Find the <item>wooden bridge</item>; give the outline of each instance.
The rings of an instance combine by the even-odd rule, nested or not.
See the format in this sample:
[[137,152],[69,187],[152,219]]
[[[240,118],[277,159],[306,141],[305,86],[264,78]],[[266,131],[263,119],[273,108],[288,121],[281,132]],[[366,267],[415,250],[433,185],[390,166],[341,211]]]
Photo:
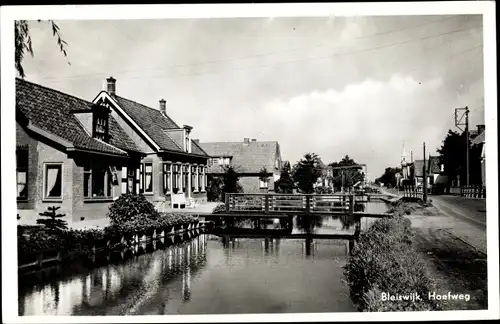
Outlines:
[[363,217],[374,217],[381,218],[391,215],[384,213],[371,213],[359,212],[355,210],[356,203],[361,203],[369,201],[369,197],[376,198],[381,198],[385,196],[378,194],[374,195],[368,194],[361,195],[347,194],[279,194],[274,193],[258,194],[250,194],[230,193],[225,195],[225,212],[219,213],[216,216],[245,217],[259,217],[264,218],[269,217],[273,218],[286,217],[293,215],[316,215],[320,216],[343,215],[349,215]]

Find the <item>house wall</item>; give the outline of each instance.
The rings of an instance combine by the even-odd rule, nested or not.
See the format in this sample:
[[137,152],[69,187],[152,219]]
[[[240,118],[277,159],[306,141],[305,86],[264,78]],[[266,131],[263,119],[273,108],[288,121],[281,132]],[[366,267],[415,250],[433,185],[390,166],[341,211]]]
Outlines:
[[[90,157],[88,154],[80,156],[74,156],[70,157],[64,152],[42,141],[42,139],[36,139],[32,137],[17,123],[16,132],[16,136],[17,144],[27,144],[29,152],[28,156],[29,160],[28,169],[28,201],[18,201],[17,205],[18,213],[21,218],[19,224],[35,224],[37,219],[41,217],[38,214],[47,210],[47,207],[54,206],[58,206],[62,207],[56,212],[66,214],[64,218],[69,224],[81,221],[81,217],[85,217],[85,220],[98,219],[106,217],[107,211],[113,200],[94,202],[89,202],[84,200],[84,163],[89,161]],[[44,164],[48,162],[59,162],[63,163],[63,197],[62,201],[45,201],[43,198],[43,190]],[[113,185],[113,196],[118,197],[121,193],[121,168],[118,162],[109,157],[99,157],[105,163],[118,166],[118,184]]]
[[105,165],[114,165],[117,169],[117,183],[113,184],[112,191],[113,198],[116,199],[122,194],[121,189],[122,167],[123,164],[128,162],[128,160],[120,160],[102,156],[94,156],[91,158],[88,155],[76,157],[73,160],[73,208],[72,221],[75,222],[81,221],[82,216],[86,220],[102,219],[106,217],[109,207],[112,203],[114,199],[109,199],[105,201],[100,201],[89,199],[84,197],[84,170],[85,164],[89,162],[89,159],[92,159],[91,163],[101,163]]
[[[25,223],[32,224],[36,223],[36,219],[40,218],[39,213],[46,211],[48,207],[55,206],[61,207],[56,213],[62,213],[66,215],[63,219],[70,223],[72,218],[73,206],[73,161],[68,158],[67,154],[45,143],[30,137],[21,126],[17,123],[16,132],[16,138],[19,143],[29,143],[28,184],[28,202],[17,202],[18,213],[21,218],[20,223]],[[44,165],[49,162],[62,163],[62,200],[58,201],[48,201],[43,199],[44,171]]]
[[260,180],[258,175],[251,175],[239,174],[239,183],[242,187],[244,193],[258,193],[275,192],[275,180],[274,176],[270,176],[269,179],[267,188],[260,188]]

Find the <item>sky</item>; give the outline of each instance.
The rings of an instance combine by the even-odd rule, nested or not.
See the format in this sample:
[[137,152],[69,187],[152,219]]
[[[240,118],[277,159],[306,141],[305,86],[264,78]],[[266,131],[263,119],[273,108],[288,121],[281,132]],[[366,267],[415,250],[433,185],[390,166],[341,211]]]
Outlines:
[[67,46],[67,59],[61,54],[48,22],[29,21],[34,57],[26,56],[23,64],[27,80],[91,101],[103,88],[107,77],[112,76],[117,80],[116,91],[119,95],[157,109],[161,98],[167,100],[167,113],[179,124],[193,125],[193,136],[202,142],[225,141],[241,141],[245,138],[279,142],[283,159],[295,163],[307,152],[317,153],[326,164],[338,160],[347,155],[359,163],[367,164],[369,178],[380,176],[386,167],[399,165],[404,145],[407,152],[413,151],[414,160],[423,158],[422,145],[426,141],[427,152],[434,155],[449,129],[459,130],[454,126],[454,108],[469,106],[471,130],[484,123],[483,44],[482,19],[480,15],[430,15],[422,16],[305,17],[132,20],[56,20]]

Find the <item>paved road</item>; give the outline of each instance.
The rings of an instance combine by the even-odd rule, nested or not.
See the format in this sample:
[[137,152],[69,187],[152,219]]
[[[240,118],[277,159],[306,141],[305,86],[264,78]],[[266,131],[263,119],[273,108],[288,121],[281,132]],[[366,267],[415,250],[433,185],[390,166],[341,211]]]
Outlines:
[[438,196],[429,196],[434,206],[447,215],[457,218],[478,228],[485,230],[486,228],[486,199],[481,199],[467,198],[458,196],[444,195],[440,195]]

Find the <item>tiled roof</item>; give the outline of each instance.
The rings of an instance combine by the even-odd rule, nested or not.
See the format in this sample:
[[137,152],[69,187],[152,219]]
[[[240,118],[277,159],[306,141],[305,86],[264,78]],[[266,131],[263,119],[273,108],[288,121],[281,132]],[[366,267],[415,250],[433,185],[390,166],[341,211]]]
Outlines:
[[[179,129],[179,127],[171,118],[166,115],[162,114],[160,110],[152,108],[128,99],[115,95],[111,96],[125,112],[129,116],[134,120],[134,121],[160,148],[165,150],[183,152],[183,149],[165,132],[166,130]],[[192,144],[192,153],[199,155],[207,155],[194,141]]]
[[428,172],[429,174],[432,173],[439,174],[441,171],[440,167],[439,158],[438,156],[429,156],[428,168],[429,168]]
[[73,111],[87,111],[92,108],[92,103],[79,98],[20,79],[16,77],[16,108],[35,126],[49,133],[57,136],[71,143],[76,148],[88,150],[96,152],[109,153],[121,155],[128,155],[122,149],[127,150],[138,151],[138,149],[132,141],[118,125],[114,119],[110,116],[110,132],[111,138],[109,144],[91,137],[74,116]]
[[471,141],[472,145],[475,145],[480,144],[485,142],[485,132],[482,132],[482,133],[478,135]]
[[[199,144],[208,155],[213,157],[232,156],[232,160],[231,164],[237,168],[237,172],[242,173],[259,173],[264,166],[269,172],[275,171],[275,162],[277,153],[279,146],[278,142],[274,141],[252,141],[245,145],[243,142],[223,142],[201,143]],[[217,166],[215,167],[210,167],[208,171],[212,173],[219,173],[223,172],[221,168]]]

